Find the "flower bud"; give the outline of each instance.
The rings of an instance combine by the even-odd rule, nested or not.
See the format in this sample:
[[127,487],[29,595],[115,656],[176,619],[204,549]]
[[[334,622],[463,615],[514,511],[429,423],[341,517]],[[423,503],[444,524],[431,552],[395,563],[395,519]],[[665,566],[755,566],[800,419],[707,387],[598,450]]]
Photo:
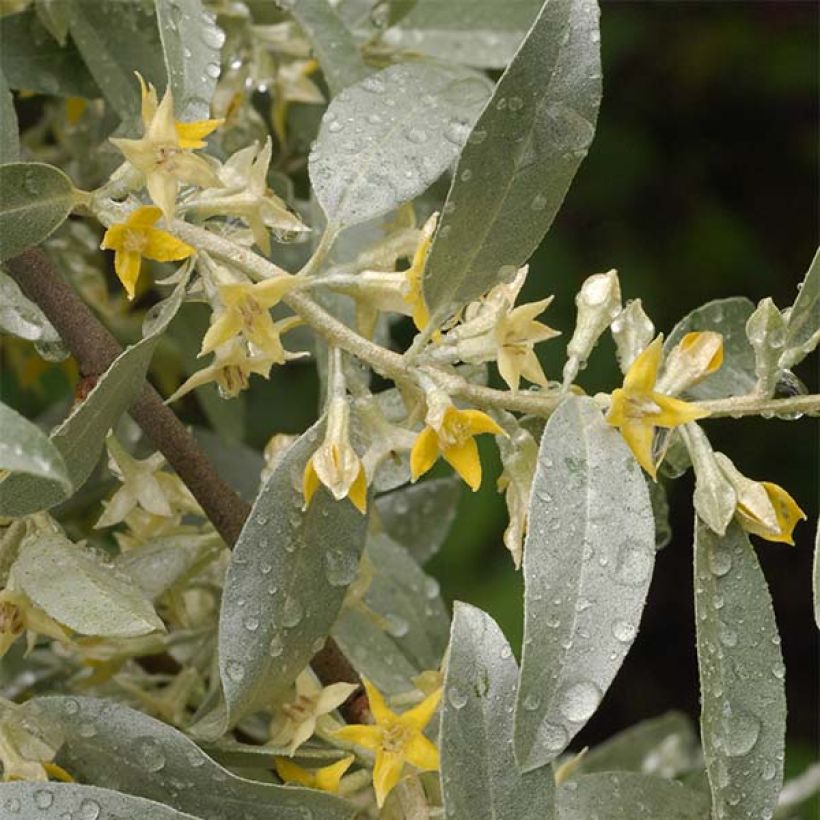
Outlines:
[[657,384],[658,391],[673,396],[682,393],[719,369],[723,362],[723,338],[721,334],[713,331],[687,333],[667,356],[664,371]]

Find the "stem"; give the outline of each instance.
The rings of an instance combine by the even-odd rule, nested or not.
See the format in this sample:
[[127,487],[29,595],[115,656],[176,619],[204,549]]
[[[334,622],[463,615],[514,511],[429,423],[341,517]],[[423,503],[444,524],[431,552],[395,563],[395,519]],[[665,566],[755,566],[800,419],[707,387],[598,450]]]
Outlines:
[[298,274],[306,277],[314,274],[326,257],[330,250],[341,229],[336,223],[328,223],[313,254],[299,272]]

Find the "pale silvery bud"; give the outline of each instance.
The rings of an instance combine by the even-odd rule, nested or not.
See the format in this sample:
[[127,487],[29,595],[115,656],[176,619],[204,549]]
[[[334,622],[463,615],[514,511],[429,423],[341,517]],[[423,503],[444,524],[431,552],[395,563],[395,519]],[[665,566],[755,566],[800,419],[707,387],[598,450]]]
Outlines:
[[583,284],[575,300],[578,311],[575,330],[567,348],[568,359],[563,370],[564,389],[570,385],[584,365],[593,348],[602,334],[621,310],[621,294],[617,271],[613,269],[608,272],[591,276]]
[[648,346],[655,336],[655,329],[653,323],[644,310],[640,299],[636,299],[629,302],[625,308],[612,321],[610,329],[616,345],[616,353],[621,371],[625,374],[638,354]]
[[761,301],[746,323],[746,331],[747,337],[755,353],[755,371],[758,378],[756,389],[757,394],[768,397],[773,395],[780,371],[778,363],[785,343],[787,323],[780,311],[769,297]]

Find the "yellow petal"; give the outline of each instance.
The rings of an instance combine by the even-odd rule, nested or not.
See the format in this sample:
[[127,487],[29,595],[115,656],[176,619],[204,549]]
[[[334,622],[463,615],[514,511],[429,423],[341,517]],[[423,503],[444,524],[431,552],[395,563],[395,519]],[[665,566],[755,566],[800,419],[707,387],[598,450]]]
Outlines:
[[347,496],[354,505],[362,514],[366,514],[367,502],[367,485],[366,474],[363,466],[360,466],[359,472],[356,478],[350,488]]
[[651,392],[655,384],[662,355],[662,337],[658,336],[634,360],[625,377],[623,386],[627,391],[644,393]]
[[740,523],[748,532],[759,535],[766,540],[794,545],[793,531],[798,522],[808,517],[786,490],[776,484],[769,482],[761,482],[773,507],[777,519],[778,531],[774,532],[742,504],[738,505],[737,516]]
[[282,781],[297,783],[304,786],[311,787],[314,785],[315,779],[313,774],[287,758],[281,757],[275,757],[274,762],[275,770]]
[[529,349],[524,355],[521,368],[521,375],[525,377],[528,381],[543,387],[548,387],[548,381],[541,365],[533,350]]
[[151,199],[159,206],[166,219],[172,219],[175,213],[175,206],[178,187],[178,182],[175,177],[161,170],[155,169],[146,174],[146,186]]
[[158,102],[156,90],[152,84],[147,84],[142,76],[139,72],[134,71],[140,84],[141,94],[141,117],[146,130],[149,126],[156,113]]
[[383,737],[383,729],[378,726],[354,724],[345,726],[333,732],[334,736],[351,743],[371,750],[376,751],[380,749]]
[[401,722],[411,726],[419,731],[423,730],[432,718],[439,704],[442,694],[442,688],[439,688],[427,697],[419,704],[408,710],[401,715]]
[[362,677],[362,681],[364,685],[368,699],[370,710],[377,724],[385,724],[395,719],[395,715],[386,704],[383,696],[367,678]]
[[100,245],[100,249],[120,249],[123,245],[126,228],[125,224],[120,223],[111,226],[105,232]]
[[380,751],[377,755],[373,772],[373,783],[378,806],[382,807],[387,796],[400,780],[401,775],[404,764],[404,758],[403,754],[384,752]]
[[87,107],[87,100],[81,97],[73,96],[67,98],[65,102],[66,118],[69,125],[76,125],[81,118]]
[[224,119],[209,119],[190,122],[175,122],[175,127],[180,147],[184,149],[195,149],[205,147],[206,144],[204,139],[217,128],[224,123]]
[[465,424],[471,435],[476,435],[486,433],[499,434],[503,434],[502,428],[488,415],[482,411],[471,409],[458,411],[462,420]]
[[692,332],[685,334],[677,346],[683,351],[694,352],[697,347],[709,347],[715,350],[704,370],[703,376],[709,375],[717,370],[722,366],[724,355],[724,351],[723,338],[721,334],[711,331],[706,331],[702,332]]
[[317,473],[313,465],[313,461],[311,457],[306,463],[303,475],[303,495],[305,504],[304,509],[308,507],[311,502],[313,496],[320,485],[320,481]]
[[520,383],[521,371],[521,365],[520,356],[515,348],[502,346],[498,351],[496,362],[499,373],[508,386],[513,392],[517,392]]
[[439,447],[437,433],[427,425],[418,435],[412,447],[410,461],[411,477],[414,482],[422,475],[431,469],[439,456]]
[[129,216],[126,222],[128,227],[151,227],[159,220],[162,215],[161,209],[155,206],[141,206],[133,211]]
[[199,355],[201,356],[211,352],[221,345],[225,343],[240,332],[242,328],[241,320],[233,311],[224,311],[215,318],[203,338]]
[[606,418],[607,423],[613,426],[620,426],[624,424],[627,418],[626,409],[628,399],[625,389],[618,388],[612,391],[610,405]]
[[474,438],[468,438],[462,444],[445,448],[442,453],[443,457],[455,470],[474,492],[479,489],[482,478],[482,470],[477,445]]
[[63,768],[57,764],[52,762],[43,762],[43,768],[51,779],[68,783],[74,783],[75,781],[72,775]]
[[657,393],[652,393],[652,401],[661,408],[659,413],[650,413],[645,416],[655,426],[671,428],[708,416],[709,412],[695,404]]
[[422,734],[418,734],[410,742],[405,750],[405,757],[406,761],[421,771],[438,771],[440,764],[439,753],[435,744]]
[[115,271],[126,291],[128,299],[132,300],[135,294],[136,284],[139,276],[141,264],[141,257],[139,253],[129,251],[117,250],[115,254]]
[[279,303],[284,295],[296,287],[301,284],[301,278],[294,276],[284,275],[267,279],[253,285],[250,290],[253,297],[262,307],[270,308]]
[[176,261],[193,256],[196,252],[194,248],[165,231],[155,228],[146,228],[145,232],[148,241],[142,253],[144,257],[160,261]]
[[656,468],[652,458],[652,446],[654,435],[654,429],[651,423],[643,419],[634,421],[626,420],[620,427],[622,435],[640,466],[656,481]]
[[338,793],[341,779],[344,774],[355,759],[353,755],[349,755],[335,763],[317,770],[314,775],[315,785],[318,789],[328,792],[334,793]]

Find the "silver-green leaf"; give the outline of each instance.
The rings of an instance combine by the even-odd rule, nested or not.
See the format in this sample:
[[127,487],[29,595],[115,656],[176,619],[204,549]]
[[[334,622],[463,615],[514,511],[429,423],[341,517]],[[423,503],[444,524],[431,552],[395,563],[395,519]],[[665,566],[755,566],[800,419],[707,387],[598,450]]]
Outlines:
[[235,547],[225,581],[219,625],[219,664],[230,724],[271,701],[273,697],[290,685],[322,645],[339,613],[347,586],[355,579],[364,542],[367,520],[347,498],[337,502],[323,487],[316,492],[309,507],[303,511],[302,480],[305,464],[321,441],[324,424],[322,420],[307,431],[289,449],[261,489]]
[[0,403],[0,470],[7,470],[39,477],[60,485],[66,493],[70,492],[71,484],[63,458],[60,452],[48,437],[35,425],[18,413],[4,404]]
[[719,332],[723,335],[724,353],[723,363],[718,370],[686,391],[686,395],[695,399],[707,400],[747,394],[753,391],[757,382],[755,367],[755,353],[746,335],[746,324],[756,306],[746,297],[730,297],[709,302],[691,312],[676,324],[663,346],[667,354],[687,333],[706,330]]
[[784,686],[785,669],[780,650],[780,643],[768,588],[749,539],[738,523],[732,523],[722,539],[700,521],[696,521],[694,573],[697,646],[701,695],[701,734],[713,805],[713,816],[729,820],[753,817],[770,817],[775,808],[782,783],[786,713]]
[[369,71],[360,54],[354,38],[328,0],[299,0],[293,3],[286,0],[276,0],[291,13],[310,40],[315,54],[333,96],[338,95],[341,91],[365,78]]
[[142,820],[198,820],[193,815],[180,812],[162,803],[94,786],[71,783],[14,782],[2,785],[2,818],[19,818],[27,820],[66,820],[70,818],[93,818],[97,820],[122,820],[126,818],[138,818]]
[[516,766],[512,748],[513,726],[512,712],[515,701],[518,669],[511,648],[498,626],[489,615],[467,604],[457,603],[454,612],[441,716],[440,746],[442,791],[446,816],[476,820],[548,820],[553,817],[554,785],[552,774],[548,768],[521,774]]
[[529,258],[549,228],[592,141],[601,94],[601,78],[598,13],[596,0],[548,0],[497,86],[461,154],[427,264],[423,287],[434,326],[499,282],[511,278],[519,266]]
[[310,178],[317,198],[330,222],[346,226],[373,219],[416,197],[438,178],[456,158],[489,94],[489,83],[480,75],[461,67],[417,62],[393,65],[347,89],[332,101],[323,118],[318,138],[309,160]]
[[58,168],[44,163],[13,162],[0,166],[0,260],[11,258],[46,239],[66,219],[74,204],[73,186],[69,178]]
[[0,68],[0,164],[19,161],[19,135],[18,122],[11,92]]
[[36,605],[61,624],[82,635],[126,638],[166,629],[148,599],[127,575],[117,572],[113,565],[104,563],[97,554],[82,546],[76,545],[60,534],[48,534],[36,532],[27,537],[20,546],[19,554],[11,569],[11,575],[17,585]]
[[210,116],[210,104],[220,72],[220,56],[225,37],[211,13],[204,11],[201,0],[156,0],[156,12],[165,65],[174,100],[176,115],[182,121],[206,119]]
[[75,777],[91,784],[162,802],[203,820],[225,820],[242,817],[246,820],[304,820],[307,811],[314,820],[344,820],[353,816],[355,810],[342,799],[314,790],[278,786],[237,777],[213,761],[193,741],[169,725],[113,701],[99,699],[54,696],[30,700],[24,707],[33,714],[57,720],[66,736],[56,760]]
[[582,775],[564,784],[557,792],[558,820],[589,820],[594,817],[604,820],[705,820],[709,815],[709,801],[705,795],[678,782],[649,775],[627,772]]
[[525,613],[524,642],[515,720],[515,753],[519,765],[525,772],[545,765],[561,752],[596,710],[636,636],[655,560],[655,529],[650,499],[642,473],[617,430],[607,425],[595,401],[585,397],[569,397],[558,408],[547,423],[541,442],[529,508],[528,530],[524,548]]
[[0,269],[0,331],[31,341],[37,341],[49,345],[60,342],[60,338],[56,331],[40,308],[23,294],[16,281]]
[[820,520],[819,518],[815,528],[814,562],[813,563],[813,580],[812,584],[813,592],[814,616],[817,627],[820,631]]
[[779,363],[782,368],[790,368],[798,363],[820,343],[820,250],[818,250],[802,283],[794,304],[789,312],[784,350]]

